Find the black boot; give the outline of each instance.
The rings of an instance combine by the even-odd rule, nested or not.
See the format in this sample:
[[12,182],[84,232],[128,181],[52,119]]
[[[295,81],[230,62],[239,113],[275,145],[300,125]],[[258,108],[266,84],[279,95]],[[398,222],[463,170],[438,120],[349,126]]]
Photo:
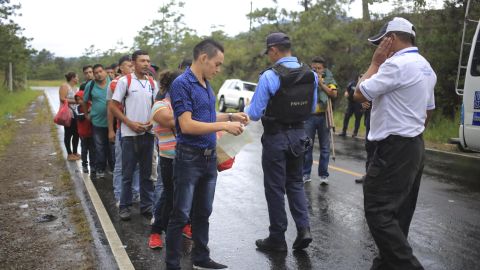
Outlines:
[[302,229],[297,232],[297,237],[294,242],[293,245],[293,249],[298,250],[303,249],[309,246],[309,245],[312,241],[313,240],[310,232],[310,228],[304,228],[306,229]]
[[282,241],[273,239],[270,237],[268,237],[264,239],[260,239],[256,240],[256,245],[259,250],[266,251],[271,251],[284,252],[288,250],[287,247],[285,240]]

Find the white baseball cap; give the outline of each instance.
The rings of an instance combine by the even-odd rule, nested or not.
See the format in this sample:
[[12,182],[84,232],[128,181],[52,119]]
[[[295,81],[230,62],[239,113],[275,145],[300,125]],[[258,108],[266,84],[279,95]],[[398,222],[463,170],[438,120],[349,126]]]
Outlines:
[[372,37],[368,38],[368,41],[375,45],[379,45],[383,37],[389,32],[397,31],[398,32],[403,32],[411,34],[415,37],[415,29],[414,25],[407,20],[403,18],[399,17],[395,17],[390,21],[385,24],[380,30],[378,34]]

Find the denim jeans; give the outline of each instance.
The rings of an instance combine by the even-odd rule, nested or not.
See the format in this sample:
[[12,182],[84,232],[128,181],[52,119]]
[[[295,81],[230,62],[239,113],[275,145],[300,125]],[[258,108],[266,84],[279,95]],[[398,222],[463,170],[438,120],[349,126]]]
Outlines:
[[95,149],[94,142],[92,137],[88,137],[84,138],[81,138],[81,151],[82,167],[88,167],[90,161],[90,172],[95,172]]
[[159,157],[159,170],[161,173],[161,180],[157,180],[156,193],[159,186],[159,182],[162,182],[161,188],[162,190],[159,197],[155,200],[154,215],[154,222],[152,225],[152,233],[157,233],[161,234],[163,230],[166,231],[169,221],[169,217],[173,207],[173,195],[174,191],[173,174],[173,159],[168,158],[164,157]]
[[153,194],[154,188],[153,183],[150,179],[152,167],[153,143],[153,135],[148,133],[143,135],[122,137],[121,141],[122,153],[122,186],[120,200],[120,210],[132,206],[132,183],[134,170],[138,163],[140,170],[140,212],[150,211],[153,204]]
[[[109,150],[110,144],[108,138],[108,128],[102,127],[93,126],[93,137],[95,146],[96,154],[96,172],[105,172],[106,167],[107,163],[107,159],[111,159],[111,151]],[[113,162],[108,162],[111,164]]]
[[[121,190],[122,186],[122,156],[121,137],[120,130],[117,130],[115,141],[115,167],[113,173],[113,185],[115,200],[120,201]],[[133,185],[132,189],[133,197],[139,196],[139,189],[140,191],[139,182],[139,167],[137,163],[134,171],[133,178]]]
[[262,164],[264,175],[264,179],[265,195],[267,202],[270,224],[269,231],[272,238],[281,241],[285,240],[284,234],[287,229],[287,217],[285,209],[285,193],[287,196],[291,213],[298,230],[309,227],[309,222],[307,202],[302,175],[303,161],[307,138],[303,129],[291,129],[272,134],[264,133],[262,137]]
[[305,152],[304,161],[303,171],[303,175],[308,175],[310,177],[313,163],[313,148],[315,140],[315,134],[317,133],[320,145],[320,153],[318,171],[318,175],[321,177],[329,177],[328,168],[330,153],[330,132],[328,128],[325,114],[324,114],[313,115],[306,121],[305,126],[305,131],[306,135],[312,139],[312,146],[309,150]]
[[[161,164],[161,159],[163,159],[159,156],[158,155],[158,151],[154,151],[154,156],[157,156],[157,164],[156,168],[157,174],[157,178],[155,182],[154,195],[153,199],[154,201],[154,206],[153,211],[157,210],[156,209],[158,200],[160,200],[164,190],[164,186],[163,182]],[[156,147],[156,145],[154,149],[158,148]]]
[[166,238],[166,259],[167,269],[180,269],[180,261],[182,254],[183,239],[182,238],[182,229],[188,223],[191,209],[193,211],[192,222],[194,247],[191,256],[194,263],[206,261],[210,259],[210,255],[208,247],[209,235],[209,218],[212,212],[212,208],[217,178],[216,155],[215,150],[210,155],[206,155],[201,151],[195,148],[178,144],[176,148],[176,157],[174,163],[174,198],[173,207],[168,226]]

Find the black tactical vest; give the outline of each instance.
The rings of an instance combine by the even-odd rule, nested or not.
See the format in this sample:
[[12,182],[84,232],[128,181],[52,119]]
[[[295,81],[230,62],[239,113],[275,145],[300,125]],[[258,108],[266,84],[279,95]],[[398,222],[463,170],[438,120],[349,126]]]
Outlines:
[[300,124],[307,119],[311,114],[313,105],[314,85],[315,78],[312,70],[307,65],[303,64],[297,68],[288,68],[280,64],[276,64],[270,68],[280,76],[280,87],[273,97],[271,97],[268,104],[262,121],[265,126],[273,122],[284,125],[290,126]]

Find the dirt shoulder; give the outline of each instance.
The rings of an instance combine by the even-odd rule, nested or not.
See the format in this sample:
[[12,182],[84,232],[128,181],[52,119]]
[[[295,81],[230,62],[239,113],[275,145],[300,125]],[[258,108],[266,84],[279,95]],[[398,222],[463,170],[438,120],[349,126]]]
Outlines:
[[[0,155],[0,243],[0,269],[95,269],[95,258],[91,235],[83,210],[75,194],[73,184],[68,173],[56,135],[46,99],[42,96],[25,112],[23,124],[17,122],[18,127],[13,141]],[[50,218],[54,220],[41,223]]]

